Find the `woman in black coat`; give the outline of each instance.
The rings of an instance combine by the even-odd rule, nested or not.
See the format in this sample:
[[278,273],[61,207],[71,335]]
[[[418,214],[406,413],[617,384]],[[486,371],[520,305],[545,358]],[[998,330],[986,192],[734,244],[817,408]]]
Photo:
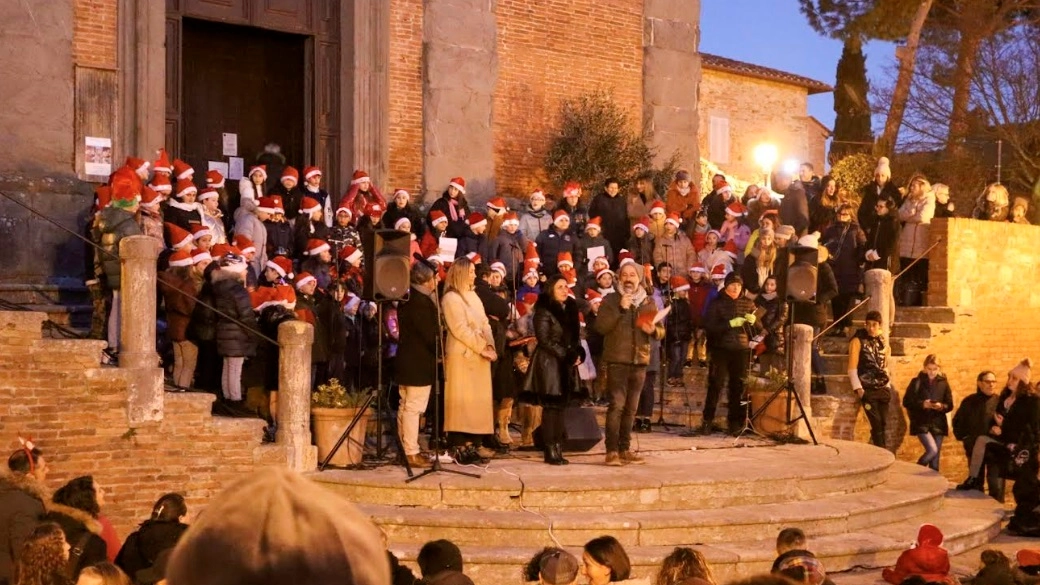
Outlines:
[[[831,265],[838,287],[838,294],[831,300],[832,314],[836,320],[844,315],[854,305],[863,282],[862,271],[860,265],[863,259],[863,247],[866,241],[866,235],[853,220],[853,205],[843,203],[838,209],[835,222],[830,225],[823,234],[822,242],[827,248],[831,257]],[[844,337],[846,327],[852,326],[852,319],[850,314],[836,324],[829,334]]]
[[115,564],[129,576],[135,576],[138,572],[152,567],[161,553],[174,547],[188,527],[184,522],[187,515],[187,508],[183,495],[176,493],[169,493],[162,496],[154,505],[150,517],[141,524],[138,529],[127,537],[115,560]]
[[954,409],[952,392],[946,377],[941,372],[940,365],[936,355],[930,354],[925,358],[922,370],[910,383],[904,396],[903,405],[906,409],[910,420],[908,431],[919,439],[925,450],[924,454],[918,459],[917,463],[938,471],[943,439],[949,432],[946,414]]
[[60,488],[53,495],[52,502],[42,520],[55,522],[61,527],[66,539],[73,551],[70,557],[70,564],[75,555],[80,551],[74,563],[74,572],[70,577],[75,580],[80,571],[84,568],[107,560],[107,545],[100,535],[102,528],[99,520],[100,508],[96,486],[91,476],[83,476],[72,480]]
[[579,313],[576,301],[568,296],[569,291],[566,280],[558,274],[548,280],[535,306],[534,325],[537,346],[531,358],[527,376],[525,380],[523,401],[541,405],[543,409],[541,432],[544,445],[544,462],[553,465],[563,465],[569,463],[562,455],[562,443],[564,436],[564,408],[569,398],[579,387],[577,365],[586,358],[580,344],[580,332]]

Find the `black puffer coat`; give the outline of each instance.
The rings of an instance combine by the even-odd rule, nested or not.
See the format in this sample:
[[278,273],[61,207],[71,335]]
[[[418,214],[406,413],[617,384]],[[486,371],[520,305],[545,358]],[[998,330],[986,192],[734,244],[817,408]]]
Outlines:
[[[241,282],[237,280],[237,275],[224,270],[219,270],[213,273],[213,290],[215,306],[218,312],[216,327],[216,337],[218,353],[223,357],[253,357],[256,352],[256,339],[252,331],[258,330],[258,326],[248,293]],[[247,330],[224,315],[230,316],[246,325],[251,330]]]
[[176,520],[169,521],[159,520],[148,520],[141,524],[138,530],[127,537],[115,560],[115,564],[121,568],[127,575],[135,575],[138,571],[152,567],[160,553],[174,547],[189,526]]
[[704,326],[707,332],[708,349],[735,351],[748,350],[749,334],[754,334],[755,327],[747,324],[735,327],[730,324],[731,320],[754,312],[754,304],[742,295],[735,300],[723,291],[708,305]]
[[561,305],[551,299],[551,290],[541,294],[535,306],[534,325],[537,346],[531,359],[524,385],[524,393],[520,400],[536,404],[563,404],[578,387],[577,359],[586,357],[580,345],[578,309],[576,301],[570,297]]
[[[903,404],[907,411],[909,418],[908,433],[912,435],[927,433],[938,436],[946,436],[949,432],[949,428],[946,414],[953,410],[953,397],[947,378],[941,374],[933,381],[929,382],[927,374],[922,371],[916,378],[911,381],[904,395]],[[922,406],[925,400],[943,403],[943,410],[926,409]]]

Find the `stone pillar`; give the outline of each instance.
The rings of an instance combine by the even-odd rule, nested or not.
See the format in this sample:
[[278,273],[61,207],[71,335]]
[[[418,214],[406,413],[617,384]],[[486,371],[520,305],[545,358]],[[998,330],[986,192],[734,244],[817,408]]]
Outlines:
[[643,127],[653,132],[653,143],[657,151],[655,164],[661,164],[678,152],[680,165],[692,173],[694,184],[699,183],[698,103],[698,90],[701,74],[701,63],[698,51],[700,0],[644,0]]
[[128,380],[128,416],[131,423],[163,420],[163,372],[159,365],[159,357],[156,351],[156,288],[158,247],[155,239],[149,236],[126,236],[119,242],[119,253],[121,261],[119,367],[124,370]]
[[423,153],[424,201],[429,202],[440,196],[452,177],[461,176],[467,181],[466,197],[474,208],[495,194],[495,166],[492,121],[493,96],[498,71],[496,47],[497,27],[493,0],[426,0],[424,15]]
[[864,293],[870,297],[866,304],[867,311],[878,311],[882,316],[882,330],[887,338],[890,337],[891,328],[895,318],[895,303],[893,289],[894,284],[893,275],[888,270],[880,269],[873,269],[865,272],[864,279]]
[[344,155],[340,160],[339,175],[344,191],[347,187],[354,169],[364,169],[386,193],[392,193],[393,187],[387,184],[389,169],[389,93],[390,2],[383,0],[355,0],[341,3],[341,27],[344,32],[340,44],[342,69],[340,106]]
[[311,398],[311,353],[314,336],[314,327],[302,321],[295,320],[282,323],[278,328],[279,356],[279,385],[276,444],[285,449],[289,468],[296,471],[313,471],[317,466],[317,449],[312,443],[310,426]]
[[[790,347],[792,363],[791,374],[795,391],[801,401],[808,421],[812,421],[811,392],[811,347],[813,335],[813,327],[803,324],[794,324],[791,334],[791,347]],[[808,429],[800,420],[798,426],[793,430],[799,437],[805,439],[809,438]],[[792,404],[792,419],[802,413],[797,412],[797,404]]]
[[118,15],[119,44],[118,49],[121,117],[118,123],[120,140],[116,141],[115,159],[120,160],[127,155],[138,156],[150,161],[154,160],[156,151],[165,145],[166,91],[165,79],[166,75],[166,4],[152,0],[119,0]]

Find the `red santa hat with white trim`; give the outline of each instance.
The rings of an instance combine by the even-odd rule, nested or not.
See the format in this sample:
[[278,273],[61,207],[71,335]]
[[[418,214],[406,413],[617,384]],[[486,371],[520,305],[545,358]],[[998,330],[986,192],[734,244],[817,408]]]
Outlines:
[[460,193],[465,194],[466,192],[466,180],[462,177],[453,177],[449,183],[449,187],[454,187],[460,191]]
[[200,191],[197,197],[197,201],[201,202],[205,201],[209,199],[219,199],[219,194],[215,188],[211,187],[207,187]]
[[520,225],[519,218],[518,214],[513,211],[509,211],[505,213],[502,224],[504,226],[510,226],[508,225],[518,226]]
[[276,213],[278,211],[277,202],[272,196],[264,196],[259,199],[256,209],[256,211],[272,214]]
[[182,199],[187,195],[192,193],[196,194],[198,193],[198,189],[193,183],[191,179],[178,179],[175,191],[175,195],[178,199]]
[[371,183],[371,179],[368,173],[360,169],[354,171],[350,184],[353,185],[357,185],[363,182],[367,182]]
[[213,259],[211,255],[208,250],[195,249],[191,251],[192,260],[193,264],[198,264],[204,261],[211,260]]
[[241,234],[234,236],[232,242],[233,246],[239,249],[243,255],[247,254],[251,252],[256,252],[255,244],[247,237]]
[[507,270],[505,264],[499,261],[495,261],[490,266],[490,270],[501,274],[503,278],[507,276]]
[[566,218],[570,222],[570,216],[565,210],[561,209],[557,209],[553,214],[553,222],[555,225],[559,225],[560,220]]
[[170,255],[168,259],[169,266],[174,267],[187,267],[193,265],[192,254],[185,248],[177,250]]
[[482,259],[481,255],[476,252],[468,252],[465,256],[472,264],[477,265],[481,264],[483,259]]
[[602,221],[600,217],[596,216],[589,219],[585,227],[587,233],[590,229],[594,229],[597,231],[602,232]]
[[603,295],[597,291],[593,289],[587,289],[585,295],[585,299],[591,304],[597,304],[603,301]]
[[172,186],[169,177],[162,175],[155,175],[149,184],[149,186],[157,192],[165,196],[172,194]]
[[690,284],[686,277],[681,275],[678,275],[670,277],[669,284],[673,292],[678,292],[685,291],[690,289]]
[[286,166],[283,170],[280,178],[280,182],[284,182],[286,179],[290,179],[293,181],[293,185],[299,184],[299,171],[291,166]]
[[505,210],[507,207],[505,200],[501,197],[494,197],[485,204],[489,211],[501,212]]
[[330,245],[324,240],[315,238],[311,238],[307,241],[305,254],[311,256],[317,256],[323,252],[330,250]]
[[571,252],[560,252],[557,257],[557,264],[558,268],[562,268],[567,267],[573,268],[574,264]]
[[175,159],[173,162],[173,177],[175,180],[190,179],[193,177],[195,170],[189,165],[180,159]]
[[362,250],[351,245],[347,245],[339,252],[339,259],[347,262],[352,264],[362,259],[363,254]]
[[193,243],[193,238],[190,232],[173,223],[167,222],[164,225],[167,235],[167,239],[172,249],[180,249],[185,248]]
[[278,300],[278,291],[273,287],[257,287],[254,291],[250,292],[250,299],[254,312],[261,312],[266,308],[276,304],[280,304]]
[[[400,217],[395,221],[394,226],[394,230],[407,231],[411,231],[411,220],[407,217]],[[408,230],[403,229],[407,225]]]
[[524,259],[525,263],[528,262],[534,262],[536,266],[540,263],[540,257],[537,252],[536,244],[532,241],[528,241],[527,246],[525,250]]
[[317,281],[315,277],[308,272],[301,272],[297,277],[295,281],[295,288],[298,290],[302,290],[303,287],[312,282],[316,283]]
[[429,214],[429,220],[431,225],[435,226],[440,223],[444,223],[447,224],[448,222],[447,216],[440,210],[431,210]]
[[152,167],[155,172],[159,172],[172,173],[173,169],[172,165],[169,160],[167,151],[163,148],[157,151],[157,160],[153,163]]
[[681,224],[681,219],[680,215],[676,212],[672,212],[667,215],[667,219],[665,221],[666,224],[670,224],[678,229]]
[[322,210],[322,207],[319,201],[309,196],[305,196],[301,199],[299,212],[305,214],[312,214]]
[[291,260],[283,256],[276,256],[267,262],[265,266],[267,268],[273,269],[281,277],[290,279],[293,277],[292,264]]
[[623,249],[618,253],[619,266],[618,264],[619,269],[629,263],[633,264],[637,264],[632,253],[628,249]]
[[665,203],[659,200],[655,200],[651,205],[649,213],[652,216],[659,214],[661,215],[665,215],[666,211]]
[[738,201],[735,201],[726,207],[725,211],[728,216],[739,217],[745,214],[747,210],[745,206]]
[[316,166],[309,166],[304,168],[304,180],[310,179],[311,177],[318,176],[322,176],[322,172],[320,168]]
[[486,219],[484,215],[478,212],[472,212],[467,218],[467,223],[471,229],[472,229],[487,225]]
[[648,216],[644,216],[632,224],[632,230],[641,229],[645,232],[649,232],[649,226],[651,222],[650,218]]
[[162,198],[159,193],[155,191],[152,187],[145,185],[142,190],[141,201],[141,205],[151,209],[158,208]]
[[699,273],[706,274],[707,271],[703,263],[698,261],[693,264],[689,269],[689,273]]
[[193,240],[197,241],[203,238],[203,237],[212,236],[211,230],[207,227],[201,224],[191,224],[191,232]]
[[250,179],[254,174],[259,173],[261,174],[263,180],[266,181],[268,177],[266,169],[266,165],[256,165],[251,167],[247,175]]
[[726,268],[725,264],[720,263],[714,265],[711,270],[711,279],[724,279],[728,272]]
[[147,171],[151,165],[149,161],[136,157],[128,156],[125,161],[125,165],[136,173],[137,172]]
[[225,178],[219,171],[211,169],[206,174],[206,178],[207,186],[216,189],[223,188],[225,185]]

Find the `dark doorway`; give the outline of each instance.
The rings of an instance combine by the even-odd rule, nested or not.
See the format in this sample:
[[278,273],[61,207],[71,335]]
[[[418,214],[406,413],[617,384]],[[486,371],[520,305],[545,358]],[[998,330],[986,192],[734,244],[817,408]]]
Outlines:
[[[238,156],[244,158],[245,173],[268,142],[279,144],[288,164],[299,168],[310,158],[307,105],[310,101],[307,50],[308,37],[243,26],[184,18],[182,38],[182,158],[195,167],[200,178],[208,167],[207,161],[228,161],[222,153],[222,133],[238,134]],[[279,181],[269,170],[269,185]]]

